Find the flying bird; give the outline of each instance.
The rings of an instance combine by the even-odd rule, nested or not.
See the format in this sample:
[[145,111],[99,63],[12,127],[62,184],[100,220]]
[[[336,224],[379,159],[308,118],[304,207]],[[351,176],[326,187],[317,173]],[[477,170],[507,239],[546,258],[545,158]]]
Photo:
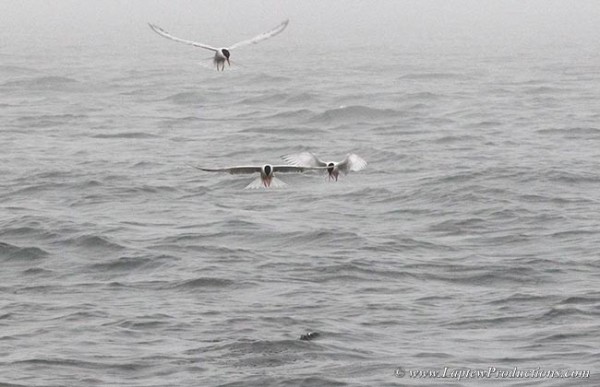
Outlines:
[[255,189],[263,187],[268,188],[280,188],[286,186],[286,183],[285,183],[274,176],[275,172],[287,173],[296,172],[301,173],[308,169],[322,169],[318,168],[286,165],[274,165],[266,164],[262,166],[239,166],[223,168],[218,168],[214,169],[210,168],[204,168],[193,166],[192,167],[205,171],[212,172],[226,172],[232,174],[245,174],[260,173],[260,176],[250,183],[245,189]]
[[336,162],[332,161],[326,162],[321,160],[310,152],[301,152],[301,153],[282,156],[283,159],[291,165],[311,168],[326,169],[328,173],[328,180],[333,180],[337,181],[340,172],[347,174],[351,171],[359,171],[363,169],[367,166],[367,162],[357,155],[352,153],[347,155],[342,161]]
[[227,47],[219,48],[206,44],[184,39],[178,38],[172,35],[158,26],[150,23],[148,23],[151,29],[158,34],[166,38],[179,42],[191,45],[213,51],[215,54],[212,62],[216,65],[217,69],[223,71],[225,62],[230,66],[230,62],[231,50],[251,44],[255,44],[272,37],[282,32],[287,26],[289,22],[289,18],[276,27],[266,32],[249,39],[236,43]]

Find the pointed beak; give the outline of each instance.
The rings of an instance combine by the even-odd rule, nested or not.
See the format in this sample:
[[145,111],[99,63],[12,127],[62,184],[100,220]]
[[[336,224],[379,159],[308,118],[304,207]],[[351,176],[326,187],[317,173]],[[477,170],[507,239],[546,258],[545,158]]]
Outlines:
[[230,67],[230,62],[229,58],[226,58],[228,64]]

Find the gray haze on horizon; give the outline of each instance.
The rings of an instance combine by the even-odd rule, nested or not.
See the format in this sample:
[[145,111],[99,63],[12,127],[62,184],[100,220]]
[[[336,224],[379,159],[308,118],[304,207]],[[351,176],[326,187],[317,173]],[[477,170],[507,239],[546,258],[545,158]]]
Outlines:
[[0,31],[4,39],[0,42],[0,56],[17,51],[76,45],[99,45],[136,51],[158,46],[157,38],[147,27],[147,22],[156,23],[176,35],[220,45],[226,45],[270,28],[286,18],[291,19],[290,26],[277,44],[309,50],[316,46],[362,47],[369,46],[384,49],[419,50],[423,49],[448,50],[455,46],[470,46],[478,50],[503,51],[510,54],[536,47],[548,48],[579,47],[591,53],[599,48],[600,3],[589,1],[566,2],[562,1],[482,1],[468,0],[448,2],[439,0],[417,1],[289,1],[147,1],[137,0],[124,2],[113,0],[94,2],[67,0],[51,1],[20,0],[16,1],[3,1],[0,7]]

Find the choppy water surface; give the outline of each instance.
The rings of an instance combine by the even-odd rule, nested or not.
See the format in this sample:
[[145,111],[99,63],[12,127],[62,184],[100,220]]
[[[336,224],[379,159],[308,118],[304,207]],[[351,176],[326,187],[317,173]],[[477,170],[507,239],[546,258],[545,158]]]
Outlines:
[[[197,64],[199,58],[149,37],[149,57],[129,56],[126,51],[110,52],[110,45],[59,47],[45,51],[4,51],[0,68],[0,111],[2,118],[0,245],[0,384],[23,386],[105,385],[350,386],[441,385],[448,382],[394,377],[396,368],[525,368],[592,370],[589,380],[503,380],[502,385],[524,386],[598,385],[598,375],[600,208],[600,61],[597,54],[575,47],[504,54],[461,49],[410,51],[389,47],[385,60],[375,60],[380,47],[354,47],[350,43],[321,50],[336,53],[324,62],[320,52],[300,47],[269,62],[284,44],[273,41],[247,53],[239,66],[220,73]],[[319,174],[279,176],[289,184],[286,190],[243,191],[252,177],[208,174],[189,167],[281,162],[280,155],[305,150],[333,160],[352,150],[370,162],[367,169],[330,184]],[[312,330],[321,333],[314,341],[300,341],[300,335]],[[475,386],[482,381],[462,380],[452,385]]]

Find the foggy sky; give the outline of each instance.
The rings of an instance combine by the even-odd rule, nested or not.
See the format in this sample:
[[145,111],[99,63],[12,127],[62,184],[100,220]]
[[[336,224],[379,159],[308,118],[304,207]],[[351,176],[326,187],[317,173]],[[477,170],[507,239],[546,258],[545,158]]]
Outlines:
[[230,1],[216,0],[204,1],[182,0],[177,1],[121,0],[88,1],[80,0],[3,0],[0,4],[0,27],[2,50],[14,50],[18,44],[80,44],[101,39],[127,44],[156,37],[148,33],[146,22],[157,23],[172,32],[224,44],[269,28],[286,18],[291,18],[287,44],[309,45],[318,40],[342,44],[351,41],[359,45],[399,45],[428,41],[443,40],[450,36],[470,44],[489,44],[493,45],[549,43],[554,42],[598,42],[600,3],[596,1],[519,1],[465,0],[457,1],[436,0],[422,1],[312,0],[308,1],[280,0],[249,1],[245,0]]

